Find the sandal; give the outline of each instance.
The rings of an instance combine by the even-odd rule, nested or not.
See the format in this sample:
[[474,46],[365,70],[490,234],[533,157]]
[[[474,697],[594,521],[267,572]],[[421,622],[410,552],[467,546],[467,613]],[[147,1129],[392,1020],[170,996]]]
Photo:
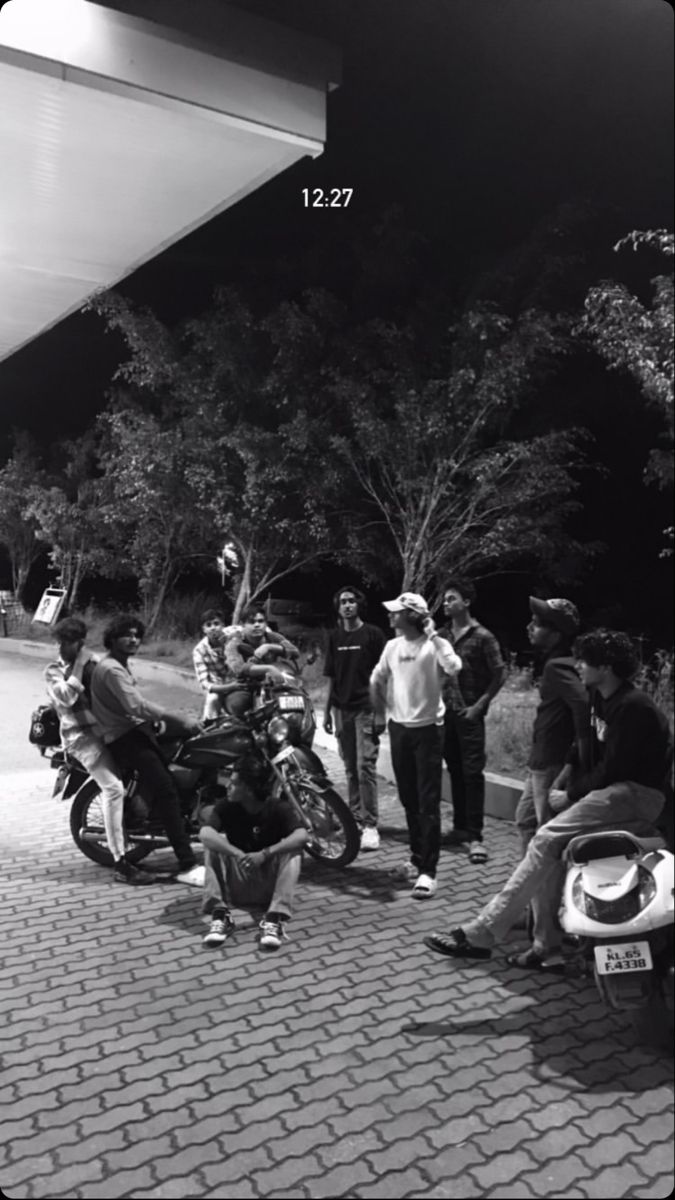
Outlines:
[[429,899],[434,895],[437,889],[437,883],[436,879],[424,874],[420,874],[415,883],[411,893],[412,898],[419,899]]
[[436,952],[446,956],[457,958],[489,959],[492,953],[491,949],[472,945],[467,939],[462,928],[452,929],[449,934],[433,934],[423,939],[425,945]]
[[469,844],[469,855],[468,853],[469,862],[476,864],[481,864],[488,861],[488,855],[487,851],[481,842],[474,841]]
[[564,974],[566,970],[566,965],[561,955],[555,954],[548,956],[543,956],[532,948],[524,952],[507,956],[506,961],[508,965],[521,969],[533,970],[544,973],[559,974]]

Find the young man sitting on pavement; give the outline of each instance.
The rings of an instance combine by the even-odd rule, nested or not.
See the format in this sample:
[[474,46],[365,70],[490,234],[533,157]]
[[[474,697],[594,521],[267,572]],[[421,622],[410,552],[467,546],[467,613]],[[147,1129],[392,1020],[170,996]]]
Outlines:
[[259,946],[265,950],[278,950],[286,936],[285,924],[291,918],[295,888],[300,874],[303,849],[307,841],[307,832],[300,818],[287,800],[261,798],[255,786],[238,777],[230,795],[216,803],[200,832],[200,838],[205,848],[205,876],[202,912],[211,916],[211,924],[202,944],[211,947],[222,946],[235,930],[230,907],[265,907],[267,911],[260,923]]
[[582,683],[593,692],[592,726],[595,736],[595,765],[586,773],[572,773],[565,793],[552,792],[550,798],[557,809],[564,802],[570,805],[539,828],[530,842],[526,854],[503,888],[471,921],[444,934],[434,934],[424,939],[426,945],[439,954],[461,959],[491,957],[492,949],[516,923],[529,901],[538,893],[540,901],[540,922],[531,951],[506,958],[511,965],[559,973],[564,970],[557,912],[564,875],[563,852],[574,836],[595,831],[627,830],[638,836],[654,836],[654,826],[664,805],[664,781],[673,754],[667,719],[647,694],[630,683],[639,665],[632,643],[625,633],[598,629],[579,638],[576,647]]

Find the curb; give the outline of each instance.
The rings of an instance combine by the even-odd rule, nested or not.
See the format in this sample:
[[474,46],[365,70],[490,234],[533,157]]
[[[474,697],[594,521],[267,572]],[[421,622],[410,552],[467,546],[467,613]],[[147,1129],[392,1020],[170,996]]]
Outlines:
[[[485,802],[485,815],[499,819],[513,821],[517,804],[522,792],[523,785],[520,780],[490,772],[485,772],[486,789]],[[134,662],[134,674],[142,683],[157,680],[170,683],[173,679],[196,694],[201,696],[201,691],[191,672],[185,669],[136,658]],[[27,639],[0,638],[0,655],[3,651],[48,660],[53,657],[53,646],[40,642],[32,642]],[[378,774],[391,783],[395,783],[387,734],[382,736],[377,767]],[[337,753],[337,741],[335,737],[326,733],[323,728],[321,715],[317,713],[316,745]],[[451,802],[451,792],[449,779],[445,770],[443,774],[442,795],[444,800]]]

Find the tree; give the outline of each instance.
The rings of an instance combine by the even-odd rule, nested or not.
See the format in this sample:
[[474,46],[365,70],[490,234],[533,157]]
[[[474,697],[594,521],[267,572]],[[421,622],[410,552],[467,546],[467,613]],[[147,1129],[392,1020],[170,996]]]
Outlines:
[[0,543],[6,548],[10,564],[13,592],[21,599],[30,570],[46,548],[40,536],[39,524],[31,509],[33,490],[44,476],[36,447],[27,433],[15,433],[13,453],[4,467],[0,468]]
[[77,441],[63,441],[56,449],[66,463],[54,481],[46,480],[31,487],[26,516],[36,522],[38,539],[51,547],[49,556],[51,568],[59,573],[61,586],[66,590],[68,607],[76,608],[81,585],[87,577],[98,572],[105,559],[103,552],[104,533],[100,514],[96,464],[96,441],[92,430]]
[[234,545],[239,563],[233,579],[234,620],[248,603],[290,573],[319,561],[328,549],[325,507],[319,486],[320,466],[315,455],[307,459],[310,421],[306,411],[280,388],[274,376],[274,344],[264,322],[256,320],[234,292],[222,289],[207,312],[171,332],[149,311],[136,311],[118,295],[97,300],[97,309],[125,338],[132,355],[117,373],[144,407],[132,416],[128,411],[107,414],[109,444],[104,463],[108,501],[104,511],[109,525],[120,521],[130,548],[130,562],[153,591],[155,612],[180,569],[197,554],[214,562],[224,542]]
[[[585,314],[577,329],[580,334],[589,338],[611,369],[627,371],[636,379],[647,401],[661,411],[665,421],[663,440],[667,445],[652,450],[645,477],[665,488],[673,483],[673,413],[675,312],[673,290],[673,271],[652,278],[652,296],[649,304],[644,303],[622,283],[608,280],[590,289],[585,301]],[[674,238],[672,233],[664,229],[647,231],[633,231],[614,245],[616,252],[629,245],[635,252],[641,247],[649,248],[672,260],[674,250]]]
[[113,575],[132,572],[137,578],[144,600],[149,631],[154,627],[166,596],[179,574],[187,565],[208,554],[208,527],[187,476],[189,453],[184,430],[180,423],[164,424],[152,414],[134,408],[113,406],[98,419],[102,437],[99,458],[102,474],[99,486],[100,516],[107,542],[103,551],[107,572]]
[[488,308],[467,313],[453,331],[452,359],[447,377],[412,385],[400,378],[387,405],[372,389],[355,383],[342,391],[349,410],[350,432],[335,437],[333,445],[348,465],[364,502],[363,517],[352,523],[352,546],[357,549],[365,534],[393,547],[399,565],[402,590],[420,590],[435,602],[442,593],[444,575],[461,571],[480,578],[533,558],[550,567],[557,553],[572,543],[563,533],[576,485],[570,470],[580,459],[579,435],[569,430],[514,442],[503,435],[511,414],[542,367],[557,352],[559,333],[554,319],[529,311],[515,322]]

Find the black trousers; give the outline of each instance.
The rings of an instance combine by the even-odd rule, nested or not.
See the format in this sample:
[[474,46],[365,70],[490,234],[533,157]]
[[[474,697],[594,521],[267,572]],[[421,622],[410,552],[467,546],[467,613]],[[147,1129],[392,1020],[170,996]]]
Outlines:
[[181,869],[186,870],[195,864],[196,860],[185,826],[178,793],[173,779],[150,735],[141,728],[130,730],[108,746],[121,770],[134,770],[138,772],[140,790],[142,795],[150,800],[162,822]]
[[469,841],[482,841],[485,800],[485,784],[484,771],[486,759],[485,748],[485,722],[483,717],[471,721],[462,714],[447,709],[445,717],[444,746],[443,754],[450,777],[452,796],[454,829],[459,833],[466,834]]
[[390,720],[389,729],[392,764],[400,799],[405,811],[410,843],[411,861],[420,873],[435,878],[440,851],[441,822],[440,817],[443,731],[441,726],[431,725],[409,727]]

